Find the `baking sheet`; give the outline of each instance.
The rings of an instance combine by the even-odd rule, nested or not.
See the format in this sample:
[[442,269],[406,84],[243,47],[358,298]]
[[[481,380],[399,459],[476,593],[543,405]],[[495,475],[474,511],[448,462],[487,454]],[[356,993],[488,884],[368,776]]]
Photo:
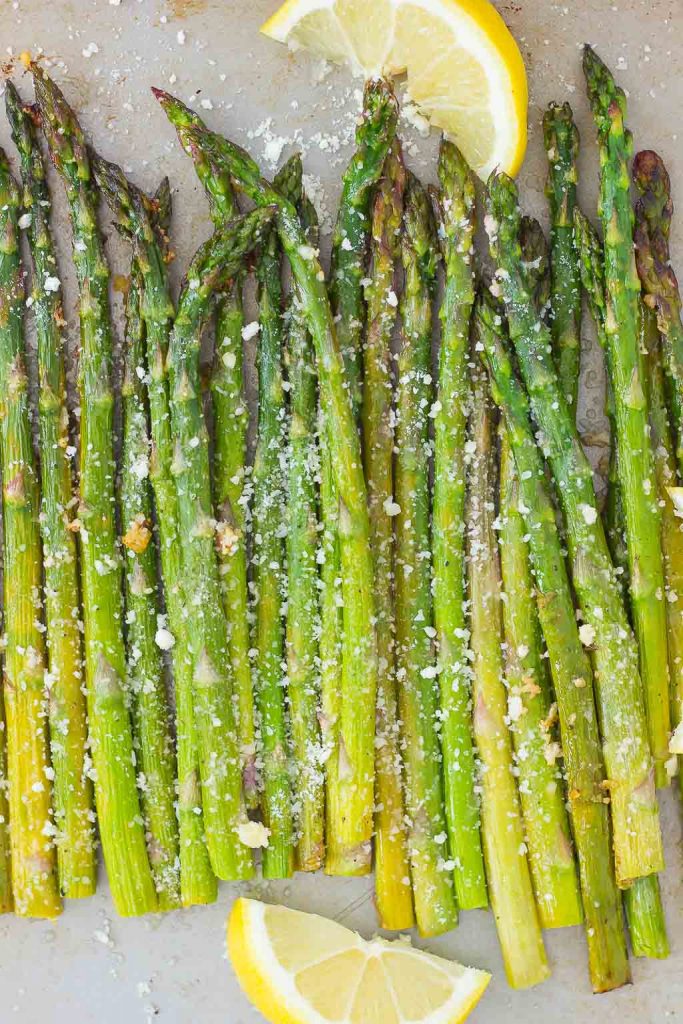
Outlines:
[[[26,49],[35,56],[41,48],[53,64],[52,70],[103,155],[118,160],[138,183],[152,191],[163,173],[169,173],[174,189],[173,242],[178,256],[173,270],[177,281],[194,249],[211,232],[206,203],[189,164],[148,87],[162,85],[198,107],[207,121],[249,147],[267,168],[281,146],[285,157],[295,143],[303,145],[309,182],[324,218],[335,210],[340,170],[348,158],[359,88],[345,71],[327,70],[258,36],[258,27],[278,1],[144,0],[0,0],[1,60],[9,62]],[[96,896],[84,903],[68,903],[61,919],[49,923],[0,918],[0,1022],[28,1024],[114,1024],[158,1020],[167,1024],[247,1024],[261,1019],[242,996],[224,955],[224,922],[233,897],[242,892],[331,916],[369,936],[375,928],[371,881],[299,876],[289,882],[222,887],[217,905],[137,920],[116,918],[103,876]],[[683,34],[680,30],[681,0],[567,0],[565,5],[536,0],[498,4],[520,42],[529,67],[531,92],[529,156],[521,177],[525,205],[534,214],[545,216],[540,116],[549,99],[570,99],[586,142],[581,158],[581,197],[588,212],[594,211],[597,161],[580,68],[580,45],[585,39],[595,44],[629,91],[629,119],[638,147],[653,146],[662,153],[671,171],[675,194],[683,195],[683,147],[679,136],[683,89]],[[422,944],[430,950],[493,970],[494,979],[472,1022],[583,1024],[598,1019],[604,1024],[650,1024],[683,1020],[683,920],[681,811],[674,792],[662,799],[668,869],[662,880],[673,954],[667,962],[633,961],[634,985],[600,998],[591,995],[580,928],[545,935],[554,976],[544,985],[525,993],[514,993],[506,986],[491,914],[465,913],[457,932]],[[428,180],[434,180],[435,139],[420,139],[413,128],[404,126],[410,164]],[[599,373],[589,364],[582,426],[589,431],[600,421]],[[75,342],[75,294],[68,266],[69,232],[59,232],[71,343]],[[111,249],[115,270],[126,273],[125,250],[113,239]],[[683,257],[683,226],[675,222],[673,248],[680,267]],[[14,71],[21,93],[31,95],[30,80]],[[0,144],[10,147],[6,121],[0,116]],[[57,202],[56,223],[64,224],[62,203]]]

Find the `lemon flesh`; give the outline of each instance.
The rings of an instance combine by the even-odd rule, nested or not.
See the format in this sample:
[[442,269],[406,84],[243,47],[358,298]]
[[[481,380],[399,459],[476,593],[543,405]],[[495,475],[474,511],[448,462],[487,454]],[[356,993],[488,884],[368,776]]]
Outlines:
[[482,996],[491,976],[486,972],[463,966],[412,948],[407,942],[376,939],[367,942],[354,932],[325,918],[242,898],[236,900],[228,924],[228,951],[239,982],[251,1001],[272,1024],[442,1024],[461,1024]]
[[526,148],[528,91],[524,65],[518,46],[495,8],[485,0],[351,0],[287,0],[262,29],[265,34],[296,49],[303,48],[333,62],[349,64],[355,73],[366,76],[406,74],[407,94],[425,116],[458,144],[474,170],[484,179],[496,168],[515,175],[521,165]]

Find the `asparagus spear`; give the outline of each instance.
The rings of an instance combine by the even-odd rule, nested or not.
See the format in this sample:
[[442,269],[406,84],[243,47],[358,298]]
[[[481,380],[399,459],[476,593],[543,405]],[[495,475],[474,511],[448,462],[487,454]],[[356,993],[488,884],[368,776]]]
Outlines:
[[212,902],[216,897],[217,888],[204,837],[203,804],[193,706],[193,666],[190,642],[192,619],[185,599],[181,536],[176,488],[172,473],[173,451],[167,376],[167,351],[174,309],[169,295],[166,262],[166,245],[159,201],[170,204],[170,195],[162,196],[154,203],[128,182],[120,169],[92,154],[92,165],[99,185],[116,218],[120,230],[133,239],[136,263],[141,279],[141,297],[140,312],[144,323],[147,374],[145,383],[150,410],[151,446],[149,473],[154,495],[159,530],[160,556],[169,631],[174,640],[172,654],[176,702],[176,716],[181,900],[184,906]]
[[333,237],[329,287],[330,303],[337,327],[337,338],[345,363],[354,412],[359,415],[361,401],[361,342],[365,318],[362,281],[365,275],[365,263],[370,230],[370,211],[373,188],[379,180],[395,135],[398,116],[398,107],[391,85],[387,79],[376,78],[366,81],[363,99],[363,111],[356,130],[355,152],[342,178],[342,193]]
[[365,289],[367,312],[367,332],[363,355],[362,423],[364,443],[364,465],[367,483],[371,533],[375,572],[375,596],[377,620],[378,678],[376,739],[375,896],[381,926],[392,931],[411,927],[414,922],[409,863],[406,842],[395,657],[394,614],[394,547],[393,520],[386,510],[393,506],[394,488],[393,458],[394,442],[393,392],[391,369],[391,345],[397,310],[396,291],[405,180],[405,170],[399,141],[395,139],[376,190],[373,208],[369,274]]
[[21,916],[53,918],[62,911],[57,882],[46,716],[47,693],[45,689],[46,655],[41,622],[41,554],[39,524],[39,488],[33,452],[23,332],[24,298],[23,273],[20,259],[18,221],[21,201],[20,190],[10,171],[6,155],[0,149],[0,396],[0,452],[3,476],[4,690],[7,736],[12,882],[15,912]]
[[[248,412],[244,392],[242,331],[244,326],[241,274],[230,290],[218,303],[216,315],[216,343],[211,383],[214,423],[214,479],[216,512],[219,523],[217,532],[220,566],[229,631],[228,639],[233,676],[233,688],[237,695],[238,721],[245,800],[248,808],[258,807],[258,775],[256,767],[256,743],[252,670],[249,659],[250,642],[247,577],[247,530],[248,498],[247,445]],[[239,213],[228,174],[214,173],[198,149],[193,154],[196,171],[209,199],[211,216],[216,229]]]
[[624,509],[630,576],[630,595],[647,713],[650,744],[654,756],[656,785],[663,786],[669,782],[666,770],[670,725],[668,664],[663,564],[660,543],[660,513],[657,500],[652,450],[649,441],[648,403],[643,387],[643,364],[640,349],[640,286],[633,250],[633,213],[629,191],[628,161],[633,146],[624,126],[625,96],[616,86],[612,75],[590,47],[584,49],[584,69],[599,139],[601,155],[601,187],[600,210],[604,228],[607,363],[614,403],[618,456],[617,466]]
[[[233,182],[260,206],[276,206],[278,231],[301,298],[302,308],[315,347],[329,456],[338,493],[341,591],[344,609],[344,642],[348,657],[343,667],[341,692],[350,698],[342,702],[338,721],[340,766],[338,793],[339,849],[338,862],[348,874],[367,870],[373,824],[374,758],[374,711],[376,696],[377,663],[374,618],[373,566],[366,491],[358,436],[333,319],[326,292],[323,273],[314,250],[309,246],[295,209],[262,178],[255,162],[238,146],[196,124],[196,117],[179,101],[158,89],[154,92],[178,130],[185,150],[201,149],[216,169],[229,172]],[[328,652],[321,648],[322,661]]]
[[45,605],[50,686],[49,707],[51,760],[54,772],[53,791],[59,885],[66,897],[86,897],[96,890],[96,864],[92,813],[93,801],[92,784],[86,770],[87,727],[83,675],[79,582],[76,537],[72,527],[73,505],[73,482],[67,451],[69,440],[69,420],[65,400],[65,377],[62,330],[64,322],[59,288],[47,290],[44,282],[57,280],[58,270],[49,223],[50,200],[42,156],[38,147],[34,110],[25,106],[12,82],[7,80],[5,93],[7,114],[20,158],[22,178],[22,206],[30,218],[28,233],[33,269],[32,308],[36,323],[40,388],[39,404],[40,470],[42,489],[40,524],[44,555]]
[[549,203],[551,222],[551,331],[560,380],[569,407],[575,414],[578,390],[580,355],[581,305],[581,289],[577,254],[574,241],[573,213],[575,208],[578,173],[579,134],[574,122],[572,110],[568,102],[561,105],[551,103],[544,115],[543,124],[544,142],[548,160],[548,175],[546,193]]
[[409,848],[416,919],[422,935],[434,935],[450,930],[458,921],[451,873],[445,868],[446,821],[436,718],[438,706],[430,564],[429,437],[429,413],[432,402],[431,371],[431,307],[435,283],[437,252],[434,223],[428,196],[414,176],[407,175],[401,254],[406,279],[401,301],[402,341],[398,367],[395,487],[396,505],[396,652],[399,706],[401,717]]
[[95,795],[101,841],[115,905],[121,915],[134,915],[156,910],[157,898],[148,858],[136,784],[131,724],[127,706],[125,650],[122,629],[121,563],[115,535],[114,512],[113,401],[111,386],[111,328],[108,295],[109,271],[96,218],[97,193],[93,182],[87,147],[80,125],[59,89],[38,65],[32,66],[38,106],[51,157],[66,187],[74,239],[73,251],[80,296],[81,348],[80,372],[81,420],[79,534],[81,545],[82,590],[85,626],[85,652],[89,731],[95,775]]
[[[358,419],[362,399],[361,376],[361,345],[365,316],[362,281],[369,238],[371,195],[380,176],[395,133],[398,111],[391,85],[386,80],[376,79],[366,83],[363,101],[363,112],[356,131],[356,150],[343,176],[341,197],[333,239],[329,291],[330,303],[336,326],[337,338],[346,370],[346,383],[351,397],[354,416]],[[322,512],[325,531],[322,616],[322,647],[325,663],[322,679],[322,697],[327,749],[326,811],[327,837],[326,871],[331,874],[366,873],[370,868],[371,851],[368,845],[361,860],[353,853],[351,863],[342,840],[346,810],[342,721],[349,698],[344,681],[348,677],[349,647],[344,639],[346,606],[342,596],[342,607],[338,607],[338,581],[341,576],[341,549],[339,541],[339,499],[331,461],[324,453],[321,463],[322,486],[321,490]],[[337,675],[340,654],[342,665],[342,686],[340,691]],[[362,711],[370,724],[370,708],[366,705]],[[321,438],[327,428],[321,421]]]
[[612,809],[617,881],[624,888],[635,878],[663,869],[663,854],[641,679],[638,670],[638,654],[615,576],[596,504],[591,468],[583,453],[572,416],[559,386],[551,358],[550,332],[538,318],[522,272],[519,240],[519,211],[516,187],[510,178],[501,174],[490,177],[487,196],[487,225],[492,255],[498,267],[496,283],[504,298],[511,335],[564,512],[574,585],[585,620],[583,635],[594,650],[597,689]]
[[541,922],[544,928],[564,927],[582,922],[583,916],[561,777],[556,766],[551,690],[542,644],[526,539],[526,529],[520,510],[520,487],[505,428],[501,437],[500,498],[500,559],[504,592],[503,613],[508,693],[508,710],[531,873]]
[[170,411],[174,441],[173,472],[177,488],[179,529],[183,540],[184,591],[191,610],[192,627],[189,637],[193,668],[193,692],[207,839],[212,865],[218,877],[233,879],[249,877],[253,870],[252,858],[241,837],[241,826],[246,823],[241,784],[241,766],[227,666],[227,622],[222,599],[212,511],[207,430],[203,415],[199,374],[199,353],[201,334],[211,310],[213,295],[224,290],[240,269],[244,256],[260,242],[273,211],[268,207],[233,221],[200,248],[191,263],[181,293],[168,351]]
[[501,319],[484,295],[477,308],[478,339],[490,374],[493,396],[503,414],[509,442],[516,466],[521,510],[525,522],[537,599],[537,611],[547,648],[558,707],[570,810],[578,857],[592,985],[595,991],[606,991],[627,983],[630,977],[623,928],[621,905],[615,881],[607,803],[604,796],[605,777],[596,710],[591,663],[581,641],[561,542],[558,535],[555,510],[546,479],[544,461],[533,437],[526,396],[515,376],[503,339]]
[[[651,875],[636,881],[623,895],[631,934],[633,952],[637,956],[668,956],[666,928],[657,875]],[[605,324],[606,306],[602,244],[589,221],[577,208],[574,213],[575,233],[580,260],[581,279],[596,326],[600,345],[606,352],[607,344]],[[608,401],[612,438],[610,461],[609,488],[606,516],[606,528],[615,565],[623,569],[622,582],[626,585],[629,577],[625,537],[625,527],[620,483],[616,469],[618,458],[614,420],[614,405],[610,391]]]
[[[604,271],[604,256],[602,244],[590,222],[577,207],[574,212],[574,227],[582,286],[586,294],[591,315],[596,327],[598,341],[603,352],[607,353],[607,341],[605,328],[606,310]],[[624,512],[618,473],[618,449],[616,441],[615,411],[611,385],[608,379],[606,411],[610,424],[611,439],[608,478],[608,493],[603,517],[611,556],[627,597],[628,580],[628,555],[626,546]]]
[[[269,842],[263,853],[263,873],[266,878],[290,877],[294,864],[294,845],[291,786],[283,672],[284,642],[282,599],[286,593],[284,573],[285,548],[281,525],[285,496],[284,472],[286,419],[281,357],[285,339],[282,310],[281,249],[276,231],[271,229],[259,255],[256,270],[260,330],[257,354],[259,393],[257,437],[253,476],[254,486],[253,523],[253,565],[255,605],[256,699],[260,723],[262,758],[262,815],[270,833]],[[302,167],[299,155],[286,163],[275,179],[274,187],[295,203],[300,199]]]
[[[655,456],[655,472],[660,505],[662,510],[662,538],[666,584],[669,667],[670,671],[672,725],[677,725],[680,719],[681,697],[683,693],[683,622],[679,605],[683,596],[683,534],[668,488],[676,478],[676,461],[665,396],[665,385],[661,362],[660,339],[653,310],[643,309],[641,349],[646,355],[646,377],[650,414],[651,439]],[[624,895],[633,955],[661,959],[668,957],[670,951],[658,877],[654,875],[637,881]]]
[[11,912],[14,907],[12,891],[11,864],[11,842],[9,822],[9,804],[7,796],[8,789],[6,737],[6,724],[4,708],[4,697],[0,691],[0,914]]
[[545,319],[551,294],[551,264],[549,247],[542,228],[537,219],[530,216],[525,215],[521,217],[520,228],[520,245],[529,289],[535,305],[541,316]]
[[465,613],[464,523],[466,422],[470,393],[468,362],[470,317],[474,300],[473,240],[475,229],[475,192],[473,175],[457,148],[443,139],[440,149],[438,169],[441,188],[438,201],[439,236],[445,269],[444,293],[440,311],[442,330],[436,410],[434,418],[433,559],[434,622],[437,633],[440,695],[441,748],[443,755],[446,812],[450,852],[455,864],[454,880],[458,905],[464,910],[488,905],[481,840],[479,805],[475,789],[476,775],[472,729],[468,634]]
[[175,810],[175,759],[169,725],[163,662],[157,639],[159,606],[158,601],[156,554],[153,541],[151,495],[149,487],[149,438],[144,388],[144,327],[140,312],[141,290],[140,270],[133,263],[126,305],[126,331],[122,396],[123,423],[120,504],[125,560],[124,576],[129,684],[132,692],[131,710],[134,728],[134,742],[140,771],[139,779],[149,856],[161,911],[180,906],[178,825]]
[[[663,352],[654,313],[649,309],[643,317],[643,348],[646,353],[647,378],[650,407],[651,436],[654,450],[658,492],[662,509],[662,546],[665,564],[670,675],[671,679],[671,702],[672,724],[675,730],[683,718],[683,618],[681,612],[683,597],[683,534],[681,520],[673,501],[671,491],[677,484],[675,449],[666,402],[666,386],[662,363]],[[683,778],[678,779],[683,785]]]
[[[319,464],[316,433],[316,413],[317,391],[313,351],[296,292],[292,290],[289,303],[286,353],[291,400],[287,459],[288,463],[287,610],[286,646],[288,690],[295,776],[294,787],[298,833],[296,859],[300,870],[315,871],[324,864],[324,778],[319,720],[319,581],[317,565],[318,519],[316,478]],[[303,194],[300,204],[302,220],[310,245],[317,244],[317,215],[311,201]]]
[[636,155],[633,167],[633,177],[640,194],[637,209],[635,237],[636,264],[647,304],[656,310],[659,328],[662,336],[664,361],[669,385],[671,410],[679,475],[683,476],[683,325],[681,321],[681,301],[678,283],[670,261],[669,236],[673,209],[669,176],[661,158],[654,151],[643,151]]
[[526,853],[521,809],[513,772],[512,740],[505,723],[507,707],[501,644],[503,637],[500,566],[494,529],[496,480],[492,412],[484,374],[475,375],[469,427],[469,445],[471,449],[466,515],[468,552],[468,584],[473,662],[474,735],[482,765],[482,834],[490,897],[509,984],[515,988],[524,988],[542,982],[549,972]]

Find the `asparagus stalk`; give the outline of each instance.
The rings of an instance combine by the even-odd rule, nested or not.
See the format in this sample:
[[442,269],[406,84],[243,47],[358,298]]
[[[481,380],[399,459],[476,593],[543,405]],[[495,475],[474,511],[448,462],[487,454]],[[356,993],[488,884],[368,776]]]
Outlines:
[[630,977],[624,936],[621,905],[615,880],[607,802],[604,795],[605,776],[595,702],[591,664],[580,638],[571,588],[542,457],[531,428],[527,398],[512,369],[511,360],[502,338],[502,321],[485,297],[477,307],[478,338],[490,376],[494,399],[503,413],[508,439],[515,462],[520,501],[519,506],[525,522],[537,599],[537,611],[547,648],[558,708],[570,811],[578,857],[592,985],[596,992],[607,991],[627,983]]
[[561,384],[569,407],[575,414],[578,391],[581,330],[581,288],[577,253],[575,247],[573,217],[575,207],[578,175],[579,134],[574,122],[572,110],[568,102],[561,105],[551,103],[544,115],[543,124],[544,142],[548,160],[548,175],[546,193],[549,203],[551,223],[551,318],[550,323],[556,360]]
[[[324,783],[320,726],[318,720],[320,692],[318,635],[320,626],[317,556],[318,540],[317,476],[319,464],[316,431],[317,385],[312,347],[296,292],[292,290],[289,303],[286,353],[291,400],[287,459],[288,463],[287,604],[286,647],[288,688],[295,777],[294,784],[297,833],[296,861],[300,870],[314,871],[322,867],[324,860]],[[317,244],[317,215],[311,201],[304,194],[300,204],[302,221],[311,245]]]
[[[543,649],[524,521],[520,511],[519,484],[506,427],[500,426],[500,531],[501,571],[505,594],[503,609],[508,690],[508,710],[533,884],[542,925],[547,928],[576,924],[584,920],[564,798],[555,763],[557,748],[554,738],[555,711],[548,669]],[[551,288],[550,257],[548,248],[540,223],[532,217],[521,217],[520,242],[527,281],[540,316],[544,315]]]
[[[258,775],[252,670],[249,658],[250,640],[248,608],[247,567],[248,495],[247,452],[248,411],[244,394],[243,351],[242,331],[244,326],[241,274],[230,290],[218,303],[216,315],[216,342],[211,383],[214,423],[214,479],[216,512],[219,523],[217,532],[220,566],[229,631],[228,639],[233,676],[233,689],[237,695],[238,721],[245,801],[250,810],[258,806]],[[199,150],[193,152],[196,172],[207,194],[212,219],[216,230],[239,213],[228,174],[214,174]]]
[[[577,206],[574,212],[574,226],[581,281],[595,325],[599,344],[603,352],[607,354],[606,319],[606,307],[603,246],[595,230]],[[625,588],[628,583],[628,554],[626,546],[624,512],[618,470],[618,447],[616,441],[615,408],[610,383],[608,379],[607,412],[610,423],[611,444],[608,477],[608,491],[604,519],[608,542],[614,565]]]
[[149,438],[144,388],[144,327],[140,312],[141,284],[139,268],[133,263],[126,305],[126,331],[122,396],[123,431],[120,488],[120,505],[125,555],[124,585],[127,633],[128,668],[136,759],[140,767],[139,780],[149,856],[161,911],[180,906],[178,825],[175,810],[175,759],[169,725],[163,661],[157,641],[159,605],[158,600],[156,554],[153,541],[151,495],[149,487]]
[[[373,188],[379,179],[395,133],[398,111],[392,88],[386,80],[376,79],[366,83],[363,101],[363,111],[356,133],[356,150],[343,176],[342,192],[332,246],[329,295],[354,415],[358,420],[362,398],[361,377],[361,346],[365,317],[362,286],[370,231],[370,207]],[[331,874],[365,873],[370,870],[371,850],[367,845],[361,859],[354,853],[350,862],[342,839],[346,809],[342,721],[349,698],[344,681],[348,677],[349,649],[345,637],[346,602],[338,607],[338,581],[341,576],[341,546],[334,534],[339,532],[339,500],[331,460],[324,455],[321,461],[322,486],[321,490],[322,512],[325,531],[322,618],[322,648],[326,658],[322,679],[322,697],[328,754],[327,761],[326,803],[327,843],[326,871]],[[342,686],[340,691],[337,675],[340,654]],[[362,712],[371,722],[369,705]],[[321,437],[327,428],[321,421]]]
[[598,130],[601,159],[600,211],[604,229],[607,363],[614,403],[618,458],[617,466],[624,509],[630,576],[630,595],[636,636],[640,653],[640,667],[647,714],[650,744],[654,758],[656,785],[668,785],[666,766],[670,728],[669,685],[663,562],[660,541],[660,511],[657,503],[653,456],[649,436],[648,402],[643,387],[643,362],[640,350],[640,286],[632,243],[634,222],[629,190],[628,162],[633,146],[624,126],[625,96],[617,87],[612,76],[590,47],[584,49],[584,67],[590,100]]
[[434,622],[437,634],[440,695],[439,715],[449,846],[455,864],[454,879],[458,905],[464,910],[488,905],[481,839],[472,728],[468,633],[465,612],[464,522],[466,421],[470,396],[468,363],[470,318],[474,301],[473,243],[475,228],[475,192],[473,175],[456,146],[444,140],[441,144],[438,167],[441,188],[438,201],[439,235],[445,270],[444,293],[440,311],[442,329],[436,409],[434,418],[433,559]]
[[437,670],[435,660],[430,556],[429,443],[429,412],[432,404],[431,369],[431,307],[435,282],[437,252],[434,223],[428,196],[417,180],[410,173],[407,178],[401,254],[406,279],[401,301],[402,341],[398,367],[395,487],[396,505],[396,652],[399,705],[401,716],[409,848],[416,919],[422,935],[434,935],[450,930],[458,921],[452,878],[445,866],[446,821],[438,735],[436,725],[438,702]]
[[62,330],[64,324],[60,288],[47,290],[44,283],[57,280],[58,270],[49,223],[50,200],[42,155],[38,146],[34,110],[25,106],[12,82],[7,80],[5,93],[7,114],[20,158],[22,178],[22,206],[30,218],[28,234],[33,270],[32,308],[36,323],[40,389],[39,404],[40,470],[42,491],[40,522],[45,580],[45,608],[49,672],[49,719],[59,886],[64,896],[75,898],[90,896],[96,889],[96,862],[92,815],[93,801],[92,784],[86,770],[87,729],[80,619],[79,574],[75,533],[72,528],[73,506],[73,482],[67,451],[69,440],[69,419],[65,401],[66,394]]
[[15,912],[21,916],[53,918],[62,911],[57,882],[46,716],[47,694],[45,689],[46,655],[41,622],[41,553],[39,524],[39,488],[33,452],[23,332],[24,290],[19,248],[20,190],[10,171],[6,155],[0,149],[0,396],[0,454],[3,474],[4,692],[7,734],[12,884]]
[[394,615],[394,541],[393,520],[386,510],[393,506],[394,490],[393,456],[394,444],[393,392],[391,368],[391,345],[396,317],[397,274],[405,183],[405,170],[399,141],[395,139],[375,194],[373,207],[369,274],[365,289],[367,312],[367,330],[363,356],[362,424],[364,443],[364,457],[375,573],[375,595],[377,622],[378,680],[376,730],[375,898],[381,926],[392,931],[411,927],[414,922],[409,863],[406,839],[395,656]]
[[501,609],[501,579],[496,537],[494,531],[496,478],[492,413],[484,375],[480,372],[473,382],[473,400],[469,426],[469,445],[471,449],[466,515],[468,552],[468,587],[474,674],[473,689],[475,739],[482,766],[482,835],[489,891],[508,981],[513,988],[525,988],[541,982],[550,974],[547,962],[526,852],[521,809],[513,772],[512,742],[506,724],[507,702],[502,654],[503,627]]
[[583,453],[572,416],[557,381],[556,371],[550,358],[551,342],[549,331],[538,318],[522,272],[517,191],[513,181],[501,173],[490,178],[487,196],[487,225],[492,255],[498,267],[496,283],[504,298],[511,335],[564,512],[574,587],[585,619],[583,637],[593,647],[597,689],[612,810],[617,882],[625,888],[636,878],[663,869],[663,853],[641,679],[638,670],[638,654],[617,583],[596,504],[591,468]]
[[645,302],[656,311],[659,328],[662,336],[664,361],[667,377],[679,475],[683,477],[683,325],[681,321],[681,300],[678,283],[670,261],[669,236],[673,209],[669,175],[660,156],[652,151],[643,151],[636,155],[633,167],[633,178],[640,194],[637,209],[635,237],[636,264],[644,292]]
[[[259,397],[256,452],[254,461],[253,562],[255,606],[256,698],[260,724],[262,759],[262,815],[271,835],[263,854],[263,873],[266,878],[291,877],[294,864],[294,843],[289,756],[283,672],[284,640],[282,600],[286,593],[284,566],[285,546],[281,526],[285,496],[285,463],[286,417],[281,356],[285,339],[282,310],[281,249],[276,230],[271,230],[259,255],[256,270],[260,330],[257,354]],[[275,179],[274,186],[294,203],[299,202],[301,191],[301,161],[298,155],[286,163]]]
[[581,923],[583,915],[561,777],[556,764],[550,679],[543,649],[526,538],[526,528],[520,510],[520,487],[506,432],[503,428],[501,439],[500,496],[500,559],[504,592],[503,613],[508,694],[508,710],[530,867],[541,923],[544,928],[563,927]]
[[651,436],[654,450],[658,492],[662,511],[662,546],[665,564],[671,695],[672,726],[677,729],[683,717],[683,619],[681,611],[683,596],[683,534],[681,520],[673,501],[671,491],[677,484],[675,449],[666,401],[666,385],[662,363],[662,348],[654,313],[649,309],[643,317],[643,347],[646,354],[648,391],[650,403]]
[[[676,461],[665,396],[665,385],[661,362],[660,339],[653,310],[643,309],[641,350],[646,354],[646,378],[650,412],[651,439],[655,456],[655,471],[659,501],[662,511],[662,539],[666,584],[669,665],[670,671],[672,725],[677,725],[680,719],[681,697],[683,693],[683,623],[680,606],[683,595],[683,533],[668,489],[676,478]],[[638,881],[623,894],[634,956],[662,959],[668,957],[670,951],[658,877],[654,875]]]
[[537,219],[527,215],[521,217],[520,228],[520,244],[529,290],[539,314],[545,321],[551,294],[551,263],[549,247],[542,228]]
[[8,790],[6,736],[6,724],[4,708],[4,697],[0,692],[0,914],[11,912],[14,908],[12,889],[11,864],[11,841],[10,832]]
[[363,99],[363,111],[356,131],[355,152],[342,178],[342,193],[333,237],[329,287],[330,303],[337,327],[337,338],[345,363],[354,412],[359,415],[361,403],[361,342],[365,319],[362,282],[366,272],[365,264],[371,223],[370,216],[373,189],[379,180],[395,135],[398,116],[398,108],[391,84],[385,79],[376,78],[366,81]]
[[167,370],[167,351],[174,309],[169,295],[166,262],[166,245],[159,201],[170,204],[170,194],[154,203],[128,182],[119,168],[93,155],[92,164],[99,185],[115,216],[120,229],[133,240],[136,264],[141,278],[140,313],[145,326],[146,388],[150,411],[151,443],[149,471],[158,519],[160,557],[169,630],[174,642],[171,650],[176,700],[176,716],[181,900],[184,906],[211,902],[216,899],[217,888],[204,837],[203,799],[200,784],[200,767],[194,717],[193,670],[190,636],[193,629],[192,607],[186,602],[177,492],[172,470],[174,448],[171,426]]
[[122,572],[114,521],[113,397],[111,386],[111,327],[108,297],[109,271],[96,218],[97,194],[92,176],[87,147],[80,125],[59,89],[39,66],[33,66],[36,96],[51,157],[65,185],[74,239],[74,259],[80,295],[81,351],[79,384],[81,404],[80,494],[79,511],[88,718],[92,758],[95,771],[95,795],[100,835],[113,898],[119,914],[134,915],[156,910],[157,899],[147,853],[135,773],[131,723],[127,705],[125,648],[123,639]]
[[[229,172],[233,182],[260,206],[276,206],[278,231],[300,295],[303,312],[314,343],[325,423],[325,434],[338,495],[341,593],[343,598],[345,651],[349,654],[343,667],[340,693],[349,696],[341,704],[337,728],[339,732],[339,787],[335,796],[339,799],[338,862],[348,874],[367,870],[373,825],[374,779],[374,718],[377,672],[372,555],[366,492],[358,435],[346,381],[346,376],[321,268],[314,249],[309,246],[295,209],[261,177],[258,167],[242,149],[196,124],[196,118],[181,102],[159,90],[154,91],[178,131],[184,147],[190,152],[199,147],[217,169]],[[328,655],[321,645],[321,660]]]
[[[623,893],[634,955],[665,957],[669,954],[666,928],[657,875],[652,875],[637,880]],[[599,342],[603,350],[607,351],[606,324],[606,303],[604,277],[603,248],[595,230],[587,219],[577,208],[574,215],[577,249],[579,253],[581,279],[596,326]],[[618,452],[614,419],[614,405],[610,391],[608,401],[612,439],[610,459],[609,489],[606,516],[606,527],[615,565],[623,570],[621,578],[625,585],[629,580],[625,535],[624,513],[620,481],[616,469],[618,462]],[[653,437],[655,452],[658,447]]]
[[213,295],[224,290],[240,269],[245,256],[260,242],[273,211],[267,208],[233,221],[200,248],[192,261],[181,293],[168,351],[170,412],[174,441],[172,472],[176,481],[179,527],[183,542],[184,593],[191,610],[192,627],[189,637],[193,668],[193,692],[207,842],[214,872],[223,879],[249,878],[254,868],[250,852],[242,841],[242,827],[246,822],[241,783],[241,765],[228,672],[227,643],[227,622],[223,606],[212,509],[207,430],[203,414],[199,373],[199,353],[202,330],[211,312]]

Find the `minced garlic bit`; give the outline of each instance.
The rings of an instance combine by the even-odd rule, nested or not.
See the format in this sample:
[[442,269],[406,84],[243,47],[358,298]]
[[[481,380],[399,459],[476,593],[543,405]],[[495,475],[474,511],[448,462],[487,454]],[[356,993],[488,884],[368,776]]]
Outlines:
[[150,525],[143,514],[139,514],[132,521],[122,540],[125,547],[137,554],[143,553],[147,548],[150,542],[152,535]]

